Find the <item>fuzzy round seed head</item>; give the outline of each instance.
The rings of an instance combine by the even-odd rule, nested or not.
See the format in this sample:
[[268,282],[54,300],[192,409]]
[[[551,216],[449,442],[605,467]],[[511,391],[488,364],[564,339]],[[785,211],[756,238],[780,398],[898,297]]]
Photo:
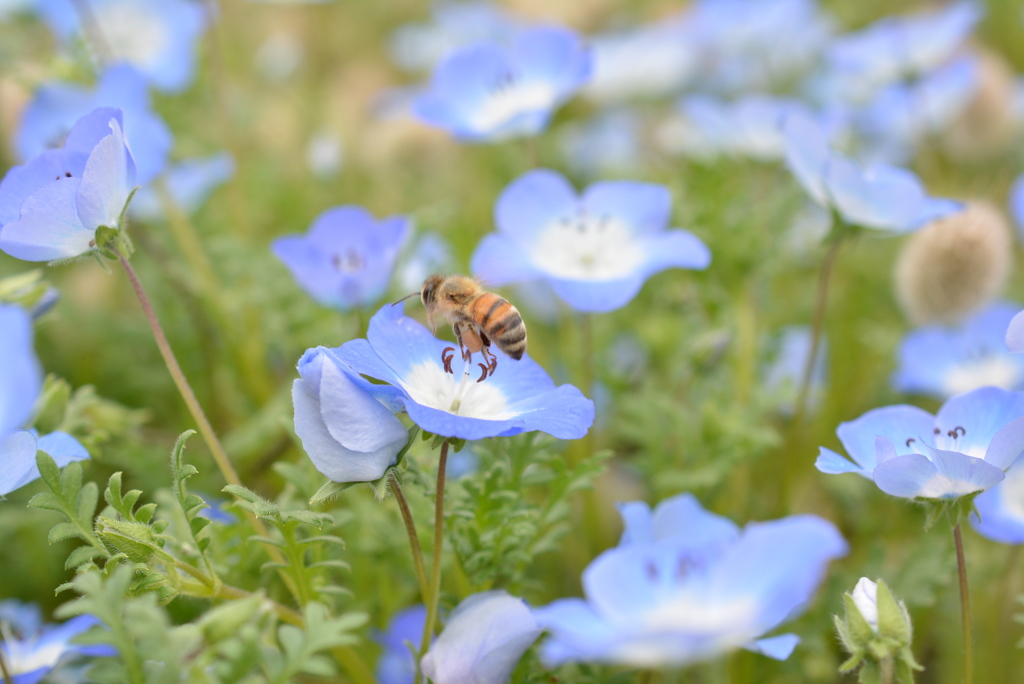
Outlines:
[[944,141],[946,150],[954,157],[966,161],[976,161],[993,157],[1005,152],[1019,128],[1019,122],[1015,107],[1017,87],[1016,77],[1012,68],[1003,57],[991,51],[978,49],[976,53],[979,67],[977,87],[972,101],[947,131]]
[[895,279],[897,297],[907,316],[917,325],[929,323],[955,323],[988,303],[1001,292],[1011,268],[1013,247],[1012,236],[1007,220],[993,205],[982,202],[970,202],[963,211],[934,222],[914,234],[905,242],[896,265]]

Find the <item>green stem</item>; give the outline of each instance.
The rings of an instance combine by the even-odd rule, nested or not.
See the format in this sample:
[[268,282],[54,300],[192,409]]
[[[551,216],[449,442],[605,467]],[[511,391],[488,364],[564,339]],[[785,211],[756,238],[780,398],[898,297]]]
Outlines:
[[427,615],[417,662],[416,684],[422,681],[422,674],[418,664],[429,649],[437,620],[441,585],[441,567],[443,544],[444,503],[444,493],[446,469],[449,446],[449,441],[442,442],[439,460],[436,493],[435,510],[434,545],[430,581],[430,593],[426,596],[427,606]]
[[956,523],[953,529],[957,558],[960,594],[964,659],[964,684],[973,684],[973,647],[971,623],[971,609],[967,570],[960,523]]
[[893,684],[893,663],[892,658],[884,658],[881,662],[881,670],[882,684]]
[[421,596],[426,600],[429,589],[428,579],[426,573],[422,550],[415,524],[406,498],[398,478],[393,473],[390,478],[391,487],[399,507],[408,535]]
[[829,288],[831,277],[843,240],[842,236],[837,236],[831,244],[825,256],[820,269],[815,307],[812,320],[811,347],[805,363],[800,383],[796,407],[796,423],[801,422],[806,410],[806,406],[813,374],[821,344],[822,333],[827,306]]

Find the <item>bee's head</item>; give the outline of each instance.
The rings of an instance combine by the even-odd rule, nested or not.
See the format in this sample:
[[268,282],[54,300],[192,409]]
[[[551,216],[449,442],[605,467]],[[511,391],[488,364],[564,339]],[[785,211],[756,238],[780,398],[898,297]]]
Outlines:
[[436,274],[428,277],[424,282],[421,292],[421,301],[428,310],[433,307],[438,289],[445,279],[445,277]]

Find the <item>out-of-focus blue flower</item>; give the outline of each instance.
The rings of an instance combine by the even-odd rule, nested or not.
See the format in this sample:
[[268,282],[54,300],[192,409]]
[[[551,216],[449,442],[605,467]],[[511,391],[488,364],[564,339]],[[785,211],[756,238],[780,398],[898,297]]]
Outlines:
[[131,191],[135,186],[135,163],[123,132],[122,111],[115,109],[100,108],[80,119],[70,131],[63,148],[44,152],[24,165],[11,168],[0,183],[0,250],[17,258],[29,261],[49,261],[79,256],[95,249],[95,233],[100,226],[120,229],[120,219]]
[[32,431],[22,429],[30,419],[34,405],[42,386],[42,372],[32,348],[32,326],[29,314],[19,307],[0,304],[0,357],[4,360],[0,367],[0,496],[5,495],[39,478],[40,474],[35,461],[37,450],[45,451],[62,467],[70,462],[87,459],[90,455],[74,438],[64,432],[54,432],[40,438]]
[[140,184],[147,184],[165,168],[174,139],[165,122],[151,109],[151,100],[146,81],[136,69],[126,64],[119,64],[107,68],[101,75],[95,87],[91,89],[76,84],[52,83],[41,86],[36,92],[23,113],[14,141],[16,152],[23,161],[31,159],[52,148],[60,146],[76,121],[95,109],[105,107],[120,108],[124,113],[124,133],[132,142],[132,153],[136,160],[137,180]]
[[832,149],[824,128],[816,120],[795,111],[788,116],[784,125],[786,140],[786,161],[794,176],[814,201],[827,209],[836,210],[847,224],[896,233],[910,232],[932,220],[961,210],[963,205],[955,201],[929,197],[917,176],[910,170],[879,164],[862,167],[843,154]]
[[295,430],[312,462],[319,471],[333,481],[342,483],[373,481],[382,478],[388,467],[395,464],[397,455],[408,442],[408,432],[400,420],[394,416],[394,409],[375,398],[373,390],[364,386],[365,382],[353,378],[332,350],[321,347],[307,350],[298,363],[299,378],[293,382],[294,425]]
[[474,252],[470,269],[489,284],[498,285],[535,280],[547,280],[559,296],[577,310],[603,312],[620,308],[633,299],[649,276],[672,267],[702,269],[710,264],[710,251],[694,234],[684,230],[667,230],[671,216],[671,195],[667,188],[653,184],[625,181],[608,181],[591,184],[581,197],[564,177],[550,170],[534,170],[523,175],[504,190],[495,207],[495,221],[499,231],[486,236]]
[[[107,657],[116,655],[116,651],[108,646],[79,646],[71,644],[70,640],[94,626],[100,624],[94,616],[82,615],[57,625],[41,625],[38,609],[27,604],[10,608],[11,602],[4,601],[0,606],[0,654],[12,679],[12,684],[36,684],[65,661],[77,656]],[[25,620],[29,613],[34,613],[33,619]]]
[[1021,311],[1012,318],[1006,331],[1005,340],[1007,347],[1011,353],[1024,353],[1024,311]]
[[274,240],[271,250],[289,269],[300,286],[322,305],[342,310],[365,307],[377,301],[387,289],[397,257],[409,233],[409,222],[405,217],[395,216],[379,220],[360,206],[344,206],[327,210],[317,217],[306,235],[288,236]]
[[893,388],[902,392],[926,394],[943,399],[985,386],[994,386],[1010,390],[1024,389],[1024,357],[1010,353],[1005,344],[1006,330],[1014,316],[1020,309],[1020,305],[1000,301],[973,315],[957,326],[928,326],[912,331],[904,338],[899,351],[899,366],[892,379]]
[[562,150],[572,170],[580,175],[591,176],[634,171],[641,166],[643,154],[641,147],[641,121],[636,112],[625,109],[607,109],[600,112],[588,121],[568,127],[562,132]]
[[832,524],[813,515],[799,515],[773,521],[749,524],[742,530],[730,520],[705,511],[692,495],[684,494],[664,501],[652,512],[642,501],[619,505],[626,526],[619,546],[598,556],[582,574],[585,599],[563,599],[533,611],[539,622],[552,636],[542,647],[542,658],[552,666],[567,661],[618,663],[642,667],[679,666],[712,658],[742,646],[778,659],[786,659],[799,640],[795,635],[761,637],[798,613],[806,606],[825,573],[828,562],[845,554],[848,546]]
[[37,0],[0,0],[0,21],[6,20],[10,16],[21,13],[27,13],[33,9]]
[[411,292],[420,290],[428,276],[449,271],[453,263],[453,259],[451,246],[446,240],[436,233],[424,233],[410,245],[396,270],[396,280],[402,292]]
[[1017,459],[1006,472],[1005,480],[979,495],[975,500],[977,514],[972,517],[972,523],[977,532],[990,539],[1009,544],[1024,544],[1024,456]]
[[[207,24],[207,11],[202,3],[185,0],[87,0],[106,49],[110,50],[114,59],[132,64],[157,88],[170,92],[181,92],[193,81],[195,71],[197,43]],[[39,11],[58,38],[67,41],[81,34],[80,18],[72,0],[39,0]]]
[[0,600],[0,624],[6,624],[10,629],[19,634],[33,634],[39,631],[43,624],[42,613],[38,605],[33,603],[25,603],[15,599]]
[[426,619],[427,609],[422,605],[417,605],[401,611],[393,616],[386,631],[378,633],[373,637],[383,648],[375,671],[377,684],[412,684],[415,678],[416,662],[407,642],[418,648],[423,632]]
[[471,595],[462,601],[450,614],[440,635],[421,661],[422,672],[435,684],[504,684],[508,682],[517,663],[525,652],[541,634],[541,629],[524,601],[500,590]]
[[589,41],[593,51],[593,73],[583,92],[589,97],[600,102],[616,102],[636,98],[654,98],[676,94],[694,77],[699,58],[696,47],[687,34],[685,21],[680,17],[675,17],[664,22],[592,37]]
[[[529,431],[542,431],[560,439],[577,439],[584,436],[594,420],[594,404],[572,385],[556,386],[544,370],[526,355],[519,361],[503,358],[494,373],[481,382],[466,375],[451,375],[445,371],[441,359],[444,349],[452,344],[433,337],[425,327],[404,315],[402,305],[385,305],[371,319],[366,339],[353,340],[332,351],[364,388],[396,410],[404,409],[414,422],[428,432],[443,436],[472,440],[498,436],[509,436]],[[359,376],[364,376],[388,383],[384,385],[370,384]]]
[[832,42],[828,52],[829,66],[848,92],[866,94],[886,85],[925,73],[947,61],[966,40],[982,16],[983,10],[979,3],[968,0],[951,4],[944,8],[900,17],[886,17],[857,32],[841,36]]
[[992,387],[986,387],[950,398],[935,416],[917,407],[898,405],[871,410],[853,421],[840,424],[836,433],[853,462],[822,446],[815,467],[827,474],[855,473],[872,480],[886,493],[905,498],[952,499],[988,489],[1004,480],[1004,472],[1024,450],[1024,393],[1012,392]]
[[[772,397],[781,411],[785,413],[793,413],[808,356],[811,350],[812,342],[811,329],[807,326],[792,326],[783,329],[779,336],[776,354],[765,372],[764,387],[766,395]],[[827,354],[827,343],[822,339],[811,375],[807,406],[814,408],[819,403],[826,384]]]
[[490,2],[471,1],[467,2],[433,2],[431,22],[412,23],[401,26],[392,35],[390,41],[390,52],[393,59],[400,67],[408,71],[420,71],[429,69],[458,49],[481,43],[508,44],[521,28],[520,22]]
[[429,87],[414,102],[413,111],[422,121],[447,130],[458,139],[477,142],[491,141],[537,134],[546,127],[556,107],[572,96],[589,78],[591,70],[591,52],[574,32],[560,28],[538,28],[519,33],[509,48],[490,43],[476,45],[456,51],[436,67]]
[[[233,158],[228,153],[219,153],[208,157],[188,159],[171,166],[165,176],[167,188],[175,205],[187,214],[194,213],[202,206],[215,189],[230,179],[236,170]],[[165,213],[159,195],[154,187],[147,186],[139,189],[133,198],[129,208],[130,215],[134,218],[147,221],[155,221],[164,218]]]
[[318,178],[325,179],[334,177],[341,171],[345,158],[345,151],[342,139],[335,132],[324,130],[311,135],[306,147],[306,163],[312,174]]

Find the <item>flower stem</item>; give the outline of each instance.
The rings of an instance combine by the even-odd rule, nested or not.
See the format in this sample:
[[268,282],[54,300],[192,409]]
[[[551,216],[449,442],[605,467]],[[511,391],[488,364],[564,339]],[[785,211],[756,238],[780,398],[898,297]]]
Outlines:
[[409,506],[398,478],[393,473],[390,478],[391,488],[397,501],[408,535],[421,596],[426,600],[429,589],[421,545],[419,539]]
[[137,275],[124,255],[118,254],[119,260],[127,275],[138,298],[157,345],[175,384],[225,480],[230,484],[241,485],[239,478],[197,399],[175,356]]
[[966,564],[961,530],[961,526],[958,522],[953,528],[958,567],[961,608],[964,661],[964,684],[973,684],[973,648],[971,624],[971,613],[969,589]]
[[829,285],[839,251],[843,241],[842,236],[837,236],[831,244],[825,256],[820,269],[815,307],[812,320],[811,347],[805,363],[800,383],[796,407],[796,422],[800,423],[805,413],[812,378],[821,344],[822,333],[827,306]]
[[430,580],[430,593],[426,596],[427,608],[427,616],[417,662],[416,684],[422,681],[422,673],[418,664],[423,658],[430,646],[432,637],[437,620],[441,585],[441,565],[443,545],[444,501],[445,474],[449,447],[449,441],[442,442],[438,468],[435,508],[434,546]]
[[881,662],[881,684],[893,684],[893,662],[892,658],[884,658]]

